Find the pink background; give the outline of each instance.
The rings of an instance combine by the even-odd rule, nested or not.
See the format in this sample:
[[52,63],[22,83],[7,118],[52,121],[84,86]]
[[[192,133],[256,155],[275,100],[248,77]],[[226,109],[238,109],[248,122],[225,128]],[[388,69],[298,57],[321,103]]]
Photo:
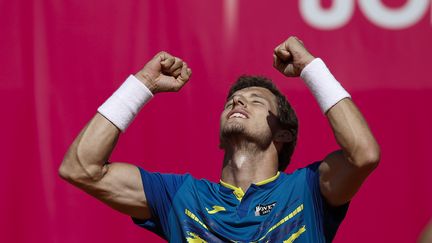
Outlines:
[[[134,225],[128,217],[116,212],[60,179],[57,170],[67,148],[101,103],[117,88],[130,73],[135,73],[158,51],[165,50],[186,60],[193,71],[193,78],[180,93],[159,94],[145,108],[120,140],[112,159],[134,163],[151,171],[183,173],[189,172],[196,177],[218,181],[223,153],[218,148],[219,117],[229,85],[241,74],[262,74],[274,79],[295,107],[300,121],[299,143],[288,172],[320,159],[337,147],[328,124],[311,95],[299,79],[286,79],[272,68],[272,49],[292,34],[299,36],[313,54],[324,59],[334,74],[348,90],[368,121],[382,148],[382,162],[353,200],[346,219],[341,226],[335,242],[414,242],[422,228],[432,216],[431,158],[429,154],[432,143],[432,97],[431,62],[432,26],[430,5],[418,22],[407,28],[394,30],[382,28],[368,20],[356,4],[354,14],[347,24],[334,30],[320,30],[306,23],[299,10],[299,1],[278,0],[274,1],[241,0],[209,1],[198,0],[158,1],[129,0],[117,1],[13,1],[1,0],[0,5],[0,92],[2,112],[1,166],[0,173],[0,242],[83,242],[161,242],[156,236]],[[392,9],[404,6],[405,0],[381,1]],[[332,0],[323,1],[323,7],[330,7]]]

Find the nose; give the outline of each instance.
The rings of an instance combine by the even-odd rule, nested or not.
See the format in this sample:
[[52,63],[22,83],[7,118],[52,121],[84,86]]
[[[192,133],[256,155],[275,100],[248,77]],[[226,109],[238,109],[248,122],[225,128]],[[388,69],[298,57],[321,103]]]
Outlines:
[[239,105],[245,107],[246,107],[246,102],[241,95],[235,95],[233,98],[233,104],[235,105]]

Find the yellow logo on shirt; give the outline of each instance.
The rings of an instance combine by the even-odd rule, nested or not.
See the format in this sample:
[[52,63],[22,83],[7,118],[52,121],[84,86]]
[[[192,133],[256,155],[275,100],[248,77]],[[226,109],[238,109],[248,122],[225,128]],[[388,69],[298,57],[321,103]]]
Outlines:
[[213,214],[217,213],[221,211],[226,211],[226,209],[224,207],[215,205],[214,207],[213,205],[213,210],[209,210],[207,207],[206,209],[209,214]]

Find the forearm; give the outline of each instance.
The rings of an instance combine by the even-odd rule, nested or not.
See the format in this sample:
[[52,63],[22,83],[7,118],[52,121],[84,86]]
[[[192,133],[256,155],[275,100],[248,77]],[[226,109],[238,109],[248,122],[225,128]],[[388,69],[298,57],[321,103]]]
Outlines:
[[115,146],[119,136],[120,130],[104,117],[98,113],[94,117],[83,129],[69,148],[61,165],[59,172],[62,177],[69,180],[77,180],[86,179],[97,180],[101,178],[105,172],[104,169],[104,165],[108,160]]
[[348,161],[357,167],[374,167],[379,160],[380,154],[379,146],[376,141],[365,120],[361,113],[350,98],[345,98],[329,109],[326,115],[332,128],[334,134],[337,142],[343,151]]
[[104,166],[108,160],[111,153],[114,148],[121,131],[125,131],[143,106],[147,102],[153,97],[152,93],[140,80],[130,75],[122,85],[98,108],[98,112],[75,140],[69,150],[60,169],[60,175],[69,180],[75,181],[85,178],[93,180],[97,180],[101,179],[107,170]]
[[350,95],[335,78],[328,69],[322,60],[318,58],[310,62],[302,71],[301,76],[315,97],[322,111],[327,117],[333,130],[336,139],[348,161],[354,165],[360,167],[372,165],[376,163],[379,159],[379,148],[364,118],[351,99]]
[[367,125],[365,120],[360,112],[352,101],[350,95],[334,77],[321,59],[313,57],[296,37],[291,37],[276,48],[274,54],[274,67],[288,77],[295,76],[301,76],[306,85],[314,96],[322,111],[327,117],[333,130],[336,140],[342,149],[328,154],[319,166],[319,181],[321,193],[329,204],[333,206],[339,206],[349,202],[358,190],[363,182],[378,163],[380,155],[379,147]]
[[100,180],[107,172],[109,166],[105,166],[115,146],[121,131],[124,132],[144,105],[153,97],[153,94],[160,92],[177,91],[188,81],[191,75],[191,71],[185,62],[165,52],[160,52],[151,60],[135,76],[130,75],[122,85],[98,108],[98,112],[81,132],[70,147],[65,157],[59,170],[60,176],[72,182],[79,183],[83,180]]

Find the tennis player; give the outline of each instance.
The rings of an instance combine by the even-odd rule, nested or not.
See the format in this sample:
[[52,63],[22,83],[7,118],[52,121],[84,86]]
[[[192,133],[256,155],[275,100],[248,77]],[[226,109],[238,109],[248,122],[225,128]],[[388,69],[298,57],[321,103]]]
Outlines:
[[109,158],[120,134],[124,132],[143,106],[157,94],[163,92],[179,91],[191,78],[191,70],[184,61],[165,52],[160,52],[137,73],[129,77],[112,96],[98,108],[98,112],[84,128],[71,145],[59,169],[60,176],[111,207],[132,217],[136,224],[154,232],[171,242],[331,242],[348,209],[349,203],[370,173],[376,168],[380,159],[380,149],[365,120],[348,93],[334,77],[321,59],[313,56],[297,37],[290,37],[274,49],[274,67],[286,77],[301,77],[316,99],[324,115],[328,120],[340,149],[331,152],[324,158],[290,174],[283,172],[289,163],[296,144],[298,124],[294,111],[284,96],[268,78],[253,76],[242,76],[230,88],[220,120],[220,147],[225,151],[220,182],[214,183],[204,179],[198,180],[188,174],[172,174],[154,173],[131,164],[111,162]]

